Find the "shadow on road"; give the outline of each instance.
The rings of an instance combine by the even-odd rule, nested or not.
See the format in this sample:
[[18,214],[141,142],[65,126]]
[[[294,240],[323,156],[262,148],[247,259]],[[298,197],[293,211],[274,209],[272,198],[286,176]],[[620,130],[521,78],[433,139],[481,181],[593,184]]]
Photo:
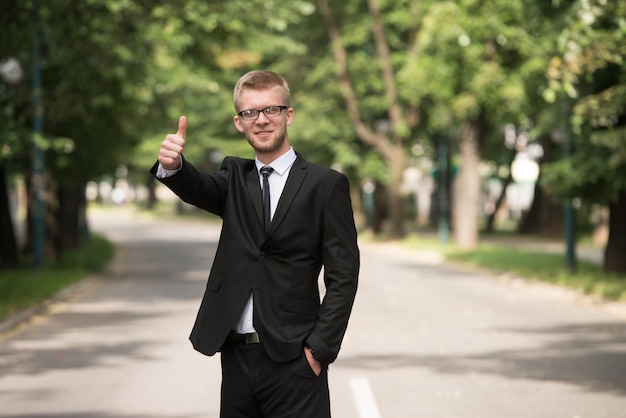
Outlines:
[[333,367],[376,370],[415,368],[428,369],[437,373],[462,375],[479,374],[497,375],[511,379],[517,379],[558,382],[579,386],[585,390],[626,395],[626,352],[622,349],[626,343],[626,324],[607,323],[605,324],[575,324],[553,327],[498,329],[497,332],[529,334],[544,334],[554,337],[551,342],[536,348],[492,351],[476,354],[413,355],[404,353],[379,355],[348,356],[341,357]]

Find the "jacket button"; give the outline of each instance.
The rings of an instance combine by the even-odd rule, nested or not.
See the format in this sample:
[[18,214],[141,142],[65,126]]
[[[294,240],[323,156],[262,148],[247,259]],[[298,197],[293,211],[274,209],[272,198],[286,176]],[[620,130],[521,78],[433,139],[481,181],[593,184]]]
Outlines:
[[252,290],[252,286],[247,286],[245,289],[246,292],[251,292]]
[[263,258],[265,257],[265,252],[261,251],[259,254],[260,257]]

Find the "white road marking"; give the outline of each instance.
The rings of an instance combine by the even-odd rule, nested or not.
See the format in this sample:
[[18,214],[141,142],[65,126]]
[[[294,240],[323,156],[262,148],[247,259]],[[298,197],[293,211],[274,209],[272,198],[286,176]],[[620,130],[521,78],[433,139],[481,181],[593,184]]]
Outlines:
[[350,382],[354,400],[358,411],[359,418],[381,418],[379,410],[373,393],[368,380],[365,378],[352,378]]

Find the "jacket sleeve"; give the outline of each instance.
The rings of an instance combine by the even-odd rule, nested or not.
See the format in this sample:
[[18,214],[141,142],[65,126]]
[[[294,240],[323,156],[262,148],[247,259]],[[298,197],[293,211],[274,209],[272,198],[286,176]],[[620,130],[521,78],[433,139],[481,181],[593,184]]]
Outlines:
[[325,365],[332,363],[337,357],[348,323],[357,289],[360,264],[357,236],[351,203],[348,178],[344,175],[336,172],[336,177],[329,190],[323,210],[323,238],[322,247],[324,274],[324,280],[326,291],[320,308],[317,322],[313,331],[306,340],[306,344],[313,349],[318,360]]
[[222,217],[227,187],[228,164],[225,158],[219,171],[214,174],[208,174],[200,172],[189,162],[183,156],[181,169],[174,174],[170,176],[162,178],[157,177],[158,161],[149,172],[185,202]]

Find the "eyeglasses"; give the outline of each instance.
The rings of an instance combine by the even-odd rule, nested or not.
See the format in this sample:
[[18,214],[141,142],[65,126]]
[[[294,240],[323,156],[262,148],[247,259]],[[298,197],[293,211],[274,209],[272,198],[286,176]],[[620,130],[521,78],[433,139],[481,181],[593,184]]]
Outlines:
[[252,121],[257,120],[261,112],[268,118],[273,118],[279,116],[283,110],[288,109],[288,106],[270,106],[259,110],[255,109],[251,109],[243,110],[237,114],[245,121]]

